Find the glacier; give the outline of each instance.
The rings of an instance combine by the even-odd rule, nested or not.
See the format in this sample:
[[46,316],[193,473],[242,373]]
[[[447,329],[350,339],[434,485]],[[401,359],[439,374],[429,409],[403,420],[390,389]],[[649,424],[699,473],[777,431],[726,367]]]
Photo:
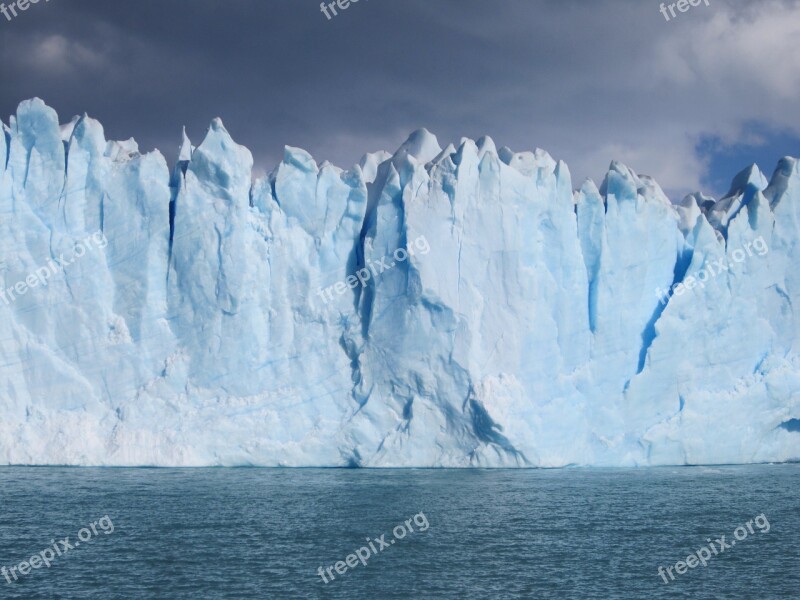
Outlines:
[[[600,186],[588,180],[575,191],[567,165],[544,152],[514,152],[485,137],[442,147],[428,130],[415,131],[395,153],[374,152],[346,171],[290,146],[272,174],[253,180],[253,156],[215,119],[196,148],[184,133],[177,164],[171,167],[158,151],[141,154],[135,141],[107,141],[100,123],[85,115],[64,124],[42,100],[22,101],[0,139],[0,271],[3,277],[0,329],[0,465],[198,466],[502,467],[631,466],[770,462],[800,460],[800,316],[800,269],[800,162],[785,157],[769,180],[754,166],[738,174],[724,199],[693,194],[673,204],[654,180],[614,161]],[[46,282],[35,273],[56,264]]]

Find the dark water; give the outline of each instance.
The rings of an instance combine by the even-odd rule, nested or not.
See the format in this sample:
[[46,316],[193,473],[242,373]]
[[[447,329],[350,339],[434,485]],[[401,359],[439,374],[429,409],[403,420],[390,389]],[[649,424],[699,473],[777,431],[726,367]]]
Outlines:
[[[0,567],[16,566],[68,536],[73,546],[82,527],[87,541],[10,584],[0,578],[0,598],[370,598],[605,598],[800,598],[800,464],[749,467],[667,468],[644,470],[312,470],[204,469],[200,470],[0,468]],[[736,528],[763,514],[770,527],[765,534],[755,525],[746,538],[666,585],[657,573],[658,565],[670,566],[724,534],[729,544]],[[387,547],[362,563],[325,585],[316,570],[331,566],[372,541],[384,534]],[[403,524],[405,537],[390,544],[395,526]]]

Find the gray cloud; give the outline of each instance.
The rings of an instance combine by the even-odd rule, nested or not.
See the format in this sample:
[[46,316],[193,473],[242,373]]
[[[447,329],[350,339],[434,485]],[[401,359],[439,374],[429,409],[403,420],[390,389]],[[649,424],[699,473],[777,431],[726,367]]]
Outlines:
[[699,187],[708,165],[695,156],[695,145],[704,134],[732,143],[740,137],[746,123],[759,122],[777,130],[798,132],[796,102],[800,95],[800,55],[795,50],[800,32],[800,6],[797,1],[710,0],[666,23],[656,2],[645,0],[362,0],[328,22],[315,0],[142,0],[127,2],[100,0],[55,0],[34,5],[10,23],[0,18],[0,113],[11,114],[20,100],[37,95],[59,111],[62,121],[84,111],[103,122],[109,138],[135,137],[143,149],[157,147],[174,159],[183,124],[197,144],[211,119],[220,115],[236,140],[253,150],[258,171],[269,171],[281,158],[283,144],[303,147],[319,159],[350,166],[366,151],[396,148],[410,131],[423,126],[438,134],[441,144],[486,134],[518,151],[539,146],[569,163],[577,187],[584,176],[601,177],[612,157],[656,178],[675,194]]

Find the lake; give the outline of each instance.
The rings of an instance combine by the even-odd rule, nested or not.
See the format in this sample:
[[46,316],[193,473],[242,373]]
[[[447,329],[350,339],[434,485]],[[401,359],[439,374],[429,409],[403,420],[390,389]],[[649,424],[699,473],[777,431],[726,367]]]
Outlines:
[[142,469],[0,468],[0,598],[371,598],[603,598],[800,598],[800,464],[636,469],[491,470],[242,469]]

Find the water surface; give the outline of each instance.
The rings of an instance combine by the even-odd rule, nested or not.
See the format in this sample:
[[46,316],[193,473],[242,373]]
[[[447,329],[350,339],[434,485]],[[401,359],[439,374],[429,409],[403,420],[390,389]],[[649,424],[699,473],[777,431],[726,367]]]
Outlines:
[[[0,578],[0,598],[348,598],[452,598],[456,599],[531,598],[800,598],[800,465],[761,465],[742,467],[627,469],[507,470],[120,469],[0,468],[0,567],[16,566],[68,536],[73,545],[81,528],[96,524],[91,539],[11,584]],[[665,585],[657,567],[672,565],[724,534],[730,543],[735,529],[762,513],[770,524],[766,534],[756,528],[747,538]],[[384,543],[393,539],[393,528],[410,520],[413,530],[361,564],[325,584],[317,572],[338,562],[385,534]],[[107,514],[114,530],[109,534],[97,523]]]

